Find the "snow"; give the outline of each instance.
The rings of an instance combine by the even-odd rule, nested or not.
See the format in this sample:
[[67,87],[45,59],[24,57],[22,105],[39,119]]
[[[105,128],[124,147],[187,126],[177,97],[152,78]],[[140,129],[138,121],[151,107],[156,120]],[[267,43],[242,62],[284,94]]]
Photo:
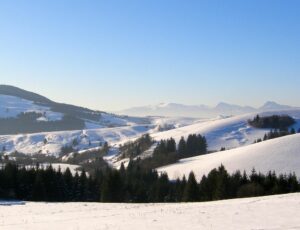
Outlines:
[[[204,119],[200,120],[191,118],[174,118],[156,117],[146,118],[152,124],[142,125],[133,125],[109,128],[97,128],[95,124],[89,123],[92,129],[72,131],[47,132],[43,133],[10,135],[4,135],[0,136],[0,151],[5,147],[6,153],[10,153],[16,151],[27,154],[33,154],[40,153],[48,155],[58,156],[63,146],[71,146],[75,138],[79,144],[73,147],[78,151],[98,149],[101,143],[108,142],[110,146],[116,147],[119,145],[135,139],[146,133],[150,133],[152,137],[156,140],[166,139],[172,137],[178,142],[181,136],[187,137],[190,134],[195,133],[205,135],[208,142],[209,150],[218,150],[222,147],[228,149],[248,145],[253,143],[255,139],[263,137],[268,130],[252,128],[247,124],[247,120],[252,118],[257,114],[248,114],[234,117],[220,117],[213,119]],[[300,110],[291,110],[289,111],[264,113],[261,115],[282,114],[288,114],[297,119],[296,129],[300,128]],[[166,127],[171,126],[175,128],[168,131],[161,132],[156,128],[160,125]],[[140,119],[136,120],[132,118],[132,122],[142,121]],[[47,143],[43,142],[47,139]]]
[[190,158],[182,159],[177,163],[159,168],[158,172],[166,172],[171,179],[181,178],[183,175],[188,176],[191,171],[193,171],[199,181],[203,175],[207,175],[211,170],[223,164],[227,170],[231,173],[235,172],[237,170],[246,170],[249,174],[254,167],[257,172],[266,173],[271,170],[279,174],[291,173],[295,172],[297,176],[300,176],[300,134],[295,134],[262,142],[255,144],[226,151],[219,152]]
[[50,121],[61,120],[64,114],[60,113],[54,112],[48,107],[43,106],[34,104],[34,102],[17,97],[5,95],[0,95],[0,118],[5,118],[16,117],[19,113],[33,112],[45,114],[46,115],[40,118],[39,117],[39,121]]
[[[0,118],[4,118],[17,117],[21,113],[34,112],[44,114],[36,120],[38,121],[52,121],[61,120],[64,115],[63,113],[53,112],[50,107],[44,106],[37,104],[32,101],[13,96],[4,95],[0,94]],[[99,120],[95,121],[85,120],[85,124],[87,129],[97,129],[107,127],[115,127],[133,125],[137,125],[146,124],[150,123],[148,118],[140,118],[124,116],[120,116],[113,114],[105,113],[101,113],[101,117],[99,112],[95,111],[96,114],[99,114]]]
[[213,202],[193,203],[137,204],[83,203],[37,203],[29,202],[24,205],[16,206],[4,206],[0,208],[0,230],[23,229],[28,229],[32,230],[39,229],[85,229],[104,229],[108,230],[123,229],[139,230],[144,229],[162,229],[166,230],[187,229],[191,230],[206,229],[240,230],[261,229],[299,229],[300,223],[300,193],[293,194],[230,200]]
[[[81,167],[80,165],[67,164],[63,163],[52,163],[51,165],[53,169],[55,169],[57,172],[60,167],[61,172],[65,172],[67,169],[68,168],[69,168],[72,174],[75,175],[77,171],[80,175],[80,171]],[[48,164],[41,164],[41,168],[42,167],[46,168],[50,166],[50,164],[46,163]]]
[[[0,149],[5,147],[7,154],[16,151],[26,154],[31,154],[40,153],[42,154],[58,156],[61,151],[62,147],[67,145],[72,146],[73,141],[76,139],[79,144],[73,147],[78,150],[97,148],[98,147],[105,142],[107,142],[111,145],[118,145],[127,141],[131,138],[137,138],[155,127],[149,125],[138,125],[134,126],[130,126],[111,128],[107,128],[86,130],[70,131],[50,132],[30,134],[8,135],[4,135],[0,136]],[[47,140],[47,143],[44,143],[44,140]]]
[[185,117],[152,117],[152,123],[163,128],[164,127],[172,127],[172,129],[178,128],[194,124],[195,123],[207,121],[207,119],[200,119]]
[[[223,146],[227,149],[234,148],[246,145],[252,144],[255,140],[259,138],[263,138],[264,134],[270,130],[266,129],[260,129],[254,128],[248,125],[247,121],[252,118],[258,113],[253,113],[226,118],[222,118],[213,119],[206,121],[201,121],[191,125],[185,126],[180,128],[158,133],[154,133],[152,137],[157,140],[165,139],[173,137],[178,143],[182,135],[186,138],[190,134],[200,134],[205,136],[208,142],[208,146],[209,150],[220,150]],[[283,111],[277,111],[260,113],[261,116],[266,116],[276,114],[287,114],[295,118],[298,123],[294,126],[297,130],[300,126],[300,110],[285,110]]]

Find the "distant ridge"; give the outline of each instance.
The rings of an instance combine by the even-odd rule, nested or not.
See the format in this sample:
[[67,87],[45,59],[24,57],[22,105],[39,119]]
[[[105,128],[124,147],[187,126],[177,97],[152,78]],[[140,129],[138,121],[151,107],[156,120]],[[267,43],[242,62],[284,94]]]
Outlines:
[[225,116],[238,115],[249,113],[269,111],[276,110],[283,110],[296,108],[298,107],[294,107],[285,105],[281,105],[275,102],[267,101],[262,107],[256,108],[249,106],[243,106],[221,102],[214,107],[210,107],[205,105],[187,105],[175,103],[162,103],[155,105],[135,107],[116,112],[116,113],[121,114],[125,114],[133,116],[171,116],[194,117],[204,118],[211,117],[215,117],[221,115]]
[[99,120],[101,113],[100,111],[95,111],[82,107],[68,104],[60,103],[55,102],[39,94],[24,90],[20,88],[14,86],[6,85],[0,85],[0,95],[6,95],[13,96],[32,101],[36,104],[45,106],[49,107],[53,110],[52,111],[70,115],[80,118],[94,120],[96,121]]
[[0,85],[0,94],[5,95],[14,96],[22,98],[33,102],[47,105],[54,102],[47,98],[36,93],[30,92],[14,86],[6,85]]
[[126,126],[130,124],[140,124],[149,123],[148,119],[144,118],[137,118],[125,116],[120,116],[100,111],[97,111],[82,107],[63,103],[58,103],[51,100],[46,97],[14,86],[6,85],[0,85],[0,135],[9,134],[58,131],[67,130],[79,130],[87,128],[91,129],[107,127],[115,127]]

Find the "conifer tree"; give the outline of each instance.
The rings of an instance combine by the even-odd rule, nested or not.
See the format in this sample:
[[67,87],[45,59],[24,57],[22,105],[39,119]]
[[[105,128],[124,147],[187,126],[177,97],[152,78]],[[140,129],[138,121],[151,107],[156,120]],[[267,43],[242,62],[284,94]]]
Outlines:
[[181,137],[181,138],[178,145],[178,151],[179,155],[184,156],[186,155],[186,142],[184,138],[185,137]]
[[200,199],[200,194],[197,182],[195,178],[195,176],[193,172],[192,171],[189,175],[189,177],[186,185],[185,188],[183,196],[183,201],[186,202],[190,202],[199,201]]

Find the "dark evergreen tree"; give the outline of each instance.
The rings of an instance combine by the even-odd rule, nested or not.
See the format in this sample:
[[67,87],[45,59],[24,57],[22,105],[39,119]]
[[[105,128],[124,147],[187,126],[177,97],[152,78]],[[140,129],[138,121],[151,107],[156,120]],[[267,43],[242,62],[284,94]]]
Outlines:
[[43,173],[42,171],[38,171],[36,174],[36,175],[33,188],[32,195],[32,200],[35,201],[45,201],[47,200],[45,186],[44,182]]
[[189,202],[200,201],[200,194],[199,189],[195,176],[193,172],[192,171],[189,175],[189,176],[184,192],[183,197],[183,201],[185,202]]
[[101,201],[104,202],[121,202],[123,199],[124,192],[123,191],[123,185],[120,174],[117,170],[113,170],[109,172],[104,181],[102,186]]
[[186,142],[184,138],[185,137],[181,137],[181,138],[178,145],[178,152],[180,156],[185,156],[187,152],[186,147],[187,149],[186,144]]
[[294,128],[292,128],[291,127],[290,134],[295,134],[296,132]]

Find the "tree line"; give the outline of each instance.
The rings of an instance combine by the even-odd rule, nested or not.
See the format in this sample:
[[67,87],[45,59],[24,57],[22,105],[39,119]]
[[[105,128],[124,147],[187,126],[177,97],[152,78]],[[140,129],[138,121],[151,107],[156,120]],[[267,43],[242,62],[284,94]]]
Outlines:
[[120,156],[119,158],[121,159],[128,158],[132,159],[138,156],[151,147],[154,143],[153,139],[151,138],[150,134],[145,134],[141,136],[141,137],[134,141],[130,141],[124,144],[119,146]]
[[206,154],[207,152],[207,142],[205,137],[199,134],[190,134],[187,138],[181,137],[180,142],[176,143],[175,139],[172,138],[159,141],[156,146],[151,157],[146,158],[139,161],[139,165],[143,168],[148,169],[154,169],[164,165],[172,164],[183,158],[186,158],[194,156]]
[[[293,128],[289,129],[291,130],[277,130],[277,129],[269,131],[270,132],[265,133],[264,137],[263,138],[259,138],[254,141],[254,143],[258,143],[264,141],[273,139],[285,136],[290,135],[296,134],[296,130]],[[298,133],[300,133],[300,129],[299,128]]]
[[77,130],[84,129],[85,125],[84,121],[76,117],[68,115],[64,115],[61,120],[49,121],[38,121],[38,118],[42,117],[45,114],[34,112],[27,112],[25,113],[20,113],[17,117],[1,118],[0,121],[0,134],[3,135],[23,133],[47,132],[53,131],[68,130]]
[[276,176],[275,172],[270,172],[265,175],[257,172],[254,169],[249,176],[246,173],[236,172],[230,175],[223,166],[213,170],[198,182],[193,172],[190,173],[188,179],[184,177],[175,181],[170,180],[166,174],[159,174],[154,170],[146,169],[140,166],[139,161],[130,161],[127,169],[122,165],[119,171],[108,167],[104,170],[98,170],[93,174],[88,176],[83,170],[80,174],[77,172],[73,175],[69,169],[62,173],[60,169],[56,170],[50,166],[46,168],[39,167],[27,168],[12,164],[6,164],[0,171],[0,199],[14,199],[30,201],[65,202],[73,201],[96,202],[181,202],[206,201],[266,195],[270,195],[294,192],[300,192],[300,186],[295,174],[283,175]]
[[262,117],[258,115],[256,117],[251,120],[248,121],[249,124],[254,127],[259,128],[265,128],[276,129],[285,130],[289,127],[295,124],[296,121],[291,117],[287,115],[278,115],[266,116]]

